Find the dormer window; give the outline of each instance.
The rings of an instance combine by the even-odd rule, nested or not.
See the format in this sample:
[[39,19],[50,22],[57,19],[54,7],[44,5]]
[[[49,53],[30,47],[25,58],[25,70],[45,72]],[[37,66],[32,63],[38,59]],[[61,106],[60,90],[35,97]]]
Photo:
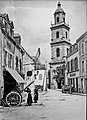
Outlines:
[[56,38],[59,38],[59,32],[57,30],[56,34]]

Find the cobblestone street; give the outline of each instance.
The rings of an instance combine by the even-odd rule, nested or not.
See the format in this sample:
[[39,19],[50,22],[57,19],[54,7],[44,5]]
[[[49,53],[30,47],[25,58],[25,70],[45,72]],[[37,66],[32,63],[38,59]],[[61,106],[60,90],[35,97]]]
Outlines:
[[41,119],[48,120],[86,120],[85,118],[86,110],[85,112],[86,102],[86,96],[75,95],[69,94],[62,94],[61,91],[55,90],[48,90],[48,91],[43,93],[39,93],[39,99],[38,103],[33,103],[33,105],[31,106],[27,106],[23,105],[19,107],[5,107],[0,109],[0,120],[43,120]]

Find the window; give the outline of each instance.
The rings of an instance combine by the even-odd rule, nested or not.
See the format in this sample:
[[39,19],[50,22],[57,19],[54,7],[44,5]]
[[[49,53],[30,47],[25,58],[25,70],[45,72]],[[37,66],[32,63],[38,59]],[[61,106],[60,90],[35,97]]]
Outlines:
[[11,65],[12,55],[8,53],[8,67],[11,68]]
[[70,71],[70,62],[68,61],[67,66],[67,70],[69,74]]
[[75,63],[73,58],[72,61],[72,71],[75,71]]
[[84,54],[84,43],[82,43],[81,46],[81,54]]
[[85,43],[85,52],[87,52],[87,40]]
[[83,77],[81,80],[81,89],[83,89]]
[[60,55],[60,49],[58,47],[56,50],[56,57],[59,57]]
[[87,72],[87,58],[86,60],[86,74]]
[[67,38],[67,31],[66,33],[66,40]]
[[78,70],[78,58],[76,56],[75,61],[75,71]]
[[16,55],[16,70],[18,70],[18,57]]
[[69,52],[69,51],[68,47],[67,50],[67,56]]
[[59,17],[57,17],[57,22],[59,22]]
[[4,51],[4,65],[7,66],[6,59],[7,61],[7,51]]
[[56,34],[56,38],[59,38],[59,32],[57,30]]
[[12,69],[14,69],[14,55],[12,58]]
[[22,63],[20,58],[20,73],[22,69]]
[[39,74],[39,80],[42,80],[42,74]]
[[84,61],[82,61],[82,74],[84,71]]
[[63,18],[63,22],[65,23],[65,18]]
[[73,70],[73,60],[71,60],[71,73]]

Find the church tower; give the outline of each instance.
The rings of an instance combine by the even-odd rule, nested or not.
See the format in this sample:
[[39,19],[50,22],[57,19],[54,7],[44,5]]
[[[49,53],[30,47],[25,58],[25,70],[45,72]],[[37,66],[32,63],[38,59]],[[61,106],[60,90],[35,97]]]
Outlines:
[[57,8],[54,13],[54,24],[51,23],[51,28],[50,26],[51,32],[51,44],[50,42],[51,48],[51,62],[48,64],[50,64],[51,78],[51,82],[53,82],[54,72],[56,69],[56,67],[61,66],[65,64],[65,59],[67,54],[67,50],[70,46],[71,45],[70,40],[69,32],[70,28],[68,24],[66,24],[65,16],[66,14],[65,12],[61,7],[60,1],[59,3],[58,1]]

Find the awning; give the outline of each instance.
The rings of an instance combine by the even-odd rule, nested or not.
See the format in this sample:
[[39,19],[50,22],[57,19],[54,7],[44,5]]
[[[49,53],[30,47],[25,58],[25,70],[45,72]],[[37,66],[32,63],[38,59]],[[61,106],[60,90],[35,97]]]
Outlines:
[[5,67],[6,69],[13,77],[18,83],[26,83],[23,79],[17,72],[17,71],[14,70],[9,68]]

